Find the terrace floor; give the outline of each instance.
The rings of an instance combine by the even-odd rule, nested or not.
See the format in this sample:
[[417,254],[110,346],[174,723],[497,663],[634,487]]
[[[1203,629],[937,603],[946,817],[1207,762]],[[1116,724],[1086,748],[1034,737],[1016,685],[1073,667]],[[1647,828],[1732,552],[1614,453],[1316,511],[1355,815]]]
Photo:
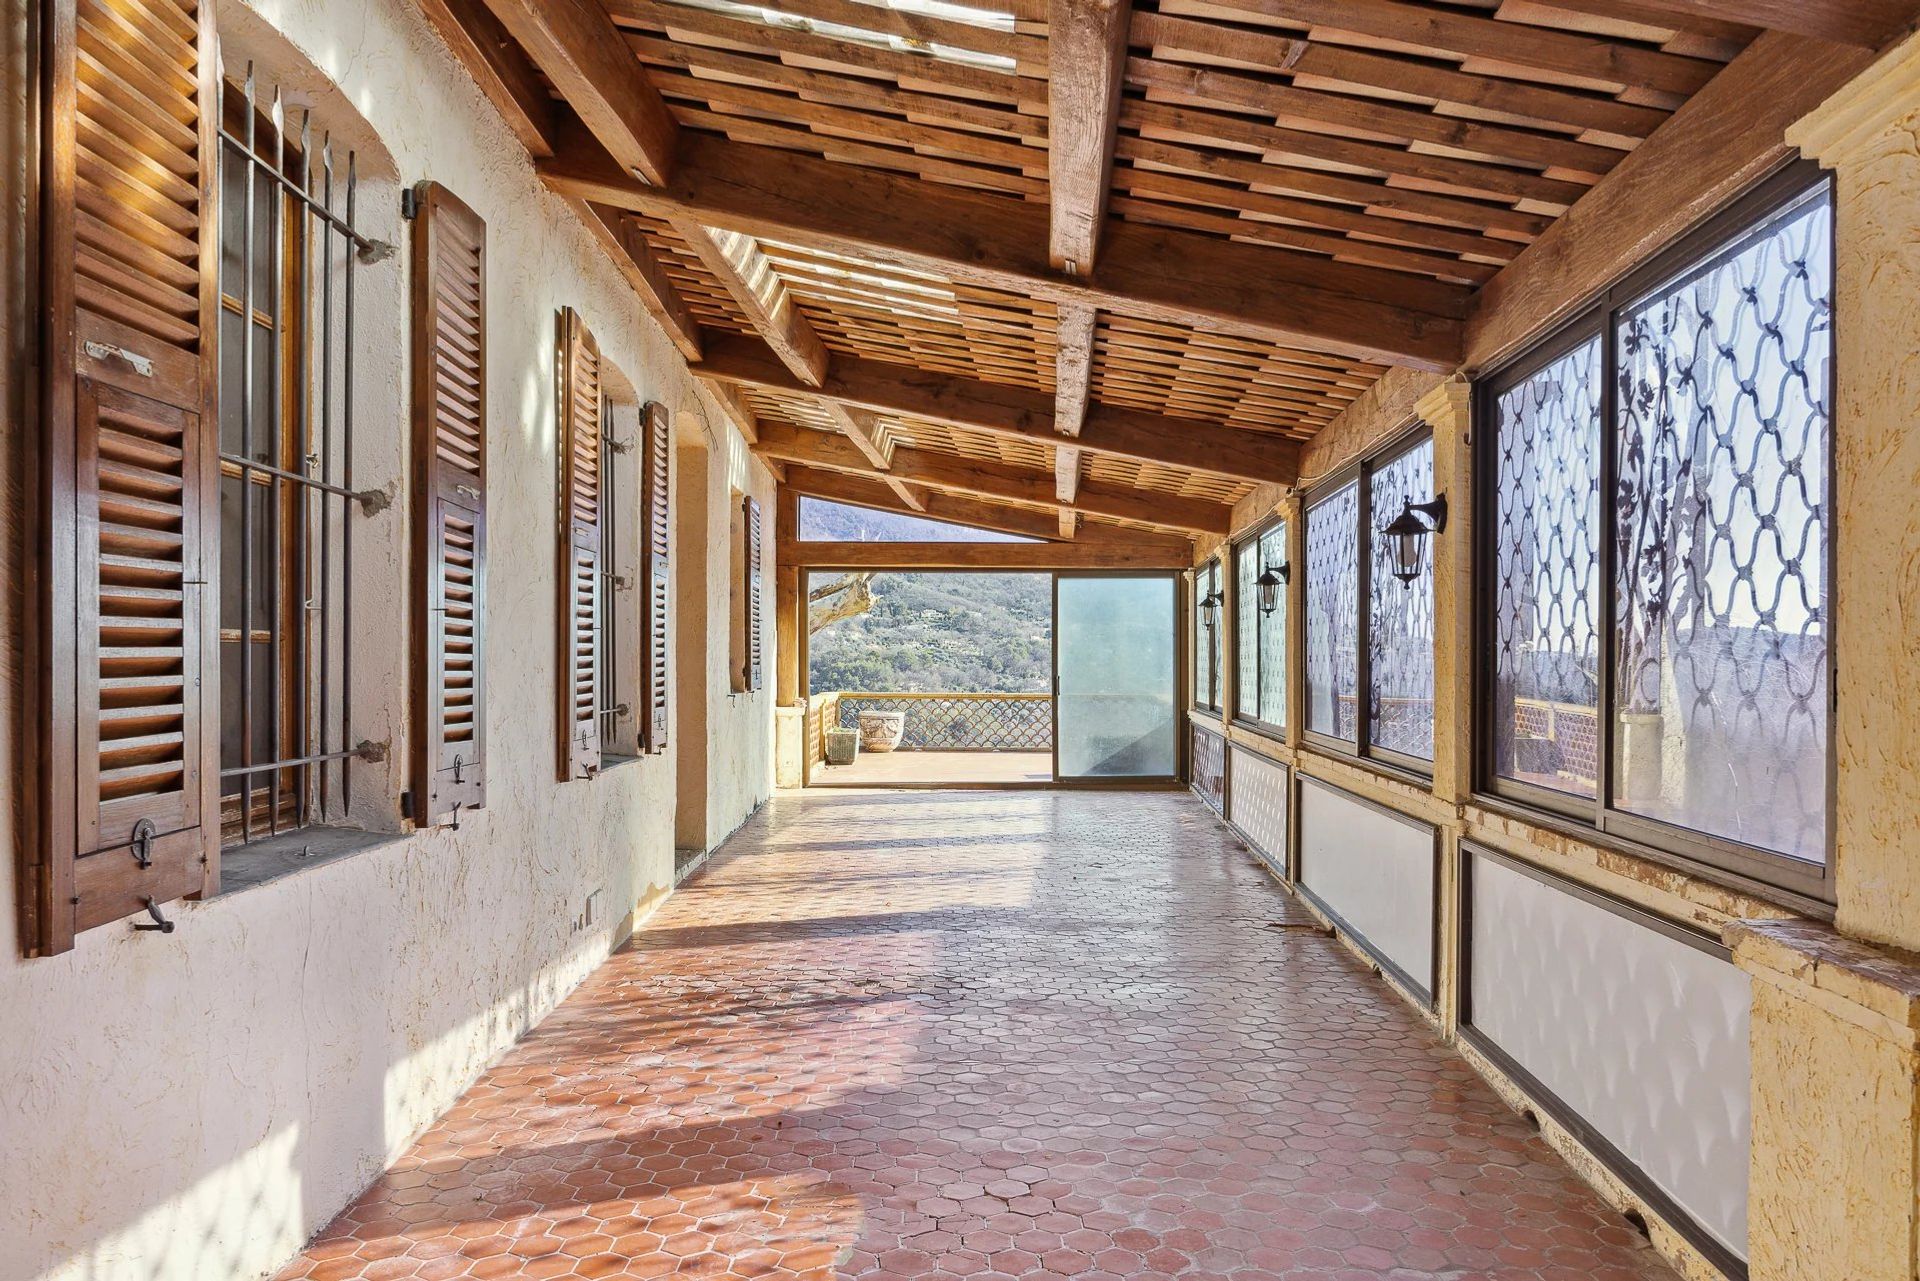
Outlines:
[[614,957],[489,1073],[283,1275],[288,1278],[606,1277],[1255,1278],[1625,1281],[1675,1275],[1400,1001],[1334,939],[1295,926],[1308,918],[1189,794],[1037,791],[813,792],[781,794]]
[[993,785],[1047,783],[1054,779],[1051,752],[914,750],[885,753],[861,752],[850,766],[813,765],[808,781],[815,786],[888,786],[930,784]]

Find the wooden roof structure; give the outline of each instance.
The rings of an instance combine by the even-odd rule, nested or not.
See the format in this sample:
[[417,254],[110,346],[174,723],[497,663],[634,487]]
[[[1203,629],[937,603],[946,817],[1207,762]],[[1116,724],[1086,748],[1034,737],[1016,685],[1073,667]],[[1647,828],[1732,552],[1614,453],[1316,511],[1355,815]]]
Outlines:
[[1872,48],[1912,19],[1909,0],[766,0],[417,0],[528,149],[549,186],[571,202],[720,403],[797,491],[1061,539],[1152,539],[1225,531],[1231,505],[1263,482],[1293,483],[1302,446],[1393,366],[1455,368],[1473,296],[1767,28]]

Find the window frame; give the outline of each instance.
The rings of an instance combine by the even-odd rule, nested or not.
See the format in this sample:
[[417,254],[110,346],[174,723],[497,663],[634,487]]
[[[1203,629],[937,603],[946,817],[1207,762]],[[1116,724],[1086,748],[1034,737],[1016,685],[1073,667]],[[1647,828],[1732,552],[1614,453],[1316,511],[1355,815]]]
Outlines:
[[[1303,532],[1308,513],[1317,502],[1351,484],[1355,485],[1356,530],[1355,735],[1351,742],[1311,729],[1301,713],[1301,741],[1325,754],[1370,765],[1427,785],[1432,781],[1434,762],[1375,746],[1370,742],[1371,700],[1372,565],[1375,533],[1371,482],[1374,471],[1433,441],[1433,431],[1427,423],[1414,419],[1359,456],[1324,476],[1302,495]],[[1310,628],[1303,617],[1300,661],[1305,671]],[[1435,560],[1429,551],[1425,574],[1433,580]],[[1436,474],[1436,491],[1443,486]]]
[[[1223,716],[1226,701],[1223,674],[1226,663],[1226,642],[1220,631],[1225,625],[1226,594],[1222,586],[1223,556],[1217,552],[1194,569],[1191,595],[1194,647],[1193,679],[1191,693],[1194,710],[1218,718]],[[1209,638],[1203,647],[1201,637],[1208,629],[1201,603],[1205,596],[1214,590],[1222,593]],[[1207,673],[1207,700],[1200,698],[1198,678],[1203,671]]]
[[[1284,514],[1276,514],[1253,528],[1232,545],[1231,565],[1235,604],[1235,625],[1232,635],[1232,650],[1225,664],[1238,674],[1241,663],[1241,610],[1249,605],[1256,620],[1252,661],[1254,677],[1251,699],[1238,678],[1234,685],[1232,723],[1274,740],[1285,741],[1287,722],[1296,717],[1291,698],[1291,656],[1287,633],[1291,629],[1290,588],[1294,551],[1291,526]],[[1248,556],[1258,557],[1260,545],[1277,530],[1281,532],[1289,580],[1282,583],[1280,597],[1283,667],[1280,692],[1281,723],[1268,722],[1259,716],[1259,691],[1264,675],[1259,631],[1265,624],[1256,599],[1247,603],[1238,599],[1240,565]]]
[[[1617,644],[1616,532],[1618,447],[1616,318],[1708,261],[1738,250],[1760,227],[1822,186],[1831,209],[1837,204],[1834,179],[1811,161],[1795,160],[1776,171],[1583,304],[1572,318],[1476,379],[1473,391],[1474,442],[1472,561],[1473,790],[1475,798],[1625,845],[1636,855],[1777,898],[1784,894],[1821,907],[1834,903],[1837,665],[1833,612],[1836,554],[1841,535],[1834,520],[1837,365],[1840,358],[1838,298],[1829,322],[1833,349],[1825,371],[1828,426],[1824,477],[1827,701],[1823,860],[1819,864],[1613,807]],[[1593,798],[1561,793],[1498,775],[1494,742],[1494,624],[1498,464],[1496,418],[1498,397],[1580,345],[1598,339],[1599,345],[1599,561],[1595,611],[1600,654],[1596,717],[1596,784]],[[1840,243],[1836,219],[1828,248],[1832,271]]]

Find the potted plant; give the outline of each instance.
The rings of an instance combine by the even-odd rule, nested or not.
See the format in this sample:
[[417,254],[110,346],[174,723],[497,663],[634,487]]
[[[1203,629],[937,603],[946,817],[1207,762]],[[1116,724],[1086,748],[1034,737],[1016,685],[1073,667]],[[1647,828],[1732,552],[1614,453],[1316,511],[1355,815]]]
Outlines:
[[859,751],[859,733],[855,729],[834,727],[825,731],[825,760],[828,765],[840,766],[853,764]]
[[860,746],[862,750],[879,753],[891,752],[898,747],[904,735],[905,713],[900,711],[885,711],[863,710],[858,715]]

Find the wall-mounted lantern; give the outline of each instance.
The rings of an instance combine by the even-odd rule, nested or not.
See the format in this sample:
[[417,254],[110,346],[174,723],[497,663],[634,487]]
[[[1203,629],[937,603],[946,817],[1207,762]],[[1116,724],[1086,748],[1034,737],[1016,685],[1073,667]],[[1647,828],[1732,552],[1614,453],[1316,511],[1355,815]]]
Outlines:
[[1446,526],[1447,506],[1445,495],[1441,493],[1429,502],[1417,503],[1407,500],[1401,513],[1379,532],[1390,541],[1393,575],[1409,588],[1426,570],[1428,535],[1441,533]]
[[1223,595],[1219,590],[1215,589],[1202,598],[1199,603],[1204,625],[1211,630],[1217,627],[1218,621],[1218,612],[1223,601]]
[[1256,580],[1258,592],[1258,608],[1263,615],[1272,615],[1278,608],[1280,601],[1280,588],[1290,580],[1290,564],[1266,565]]

